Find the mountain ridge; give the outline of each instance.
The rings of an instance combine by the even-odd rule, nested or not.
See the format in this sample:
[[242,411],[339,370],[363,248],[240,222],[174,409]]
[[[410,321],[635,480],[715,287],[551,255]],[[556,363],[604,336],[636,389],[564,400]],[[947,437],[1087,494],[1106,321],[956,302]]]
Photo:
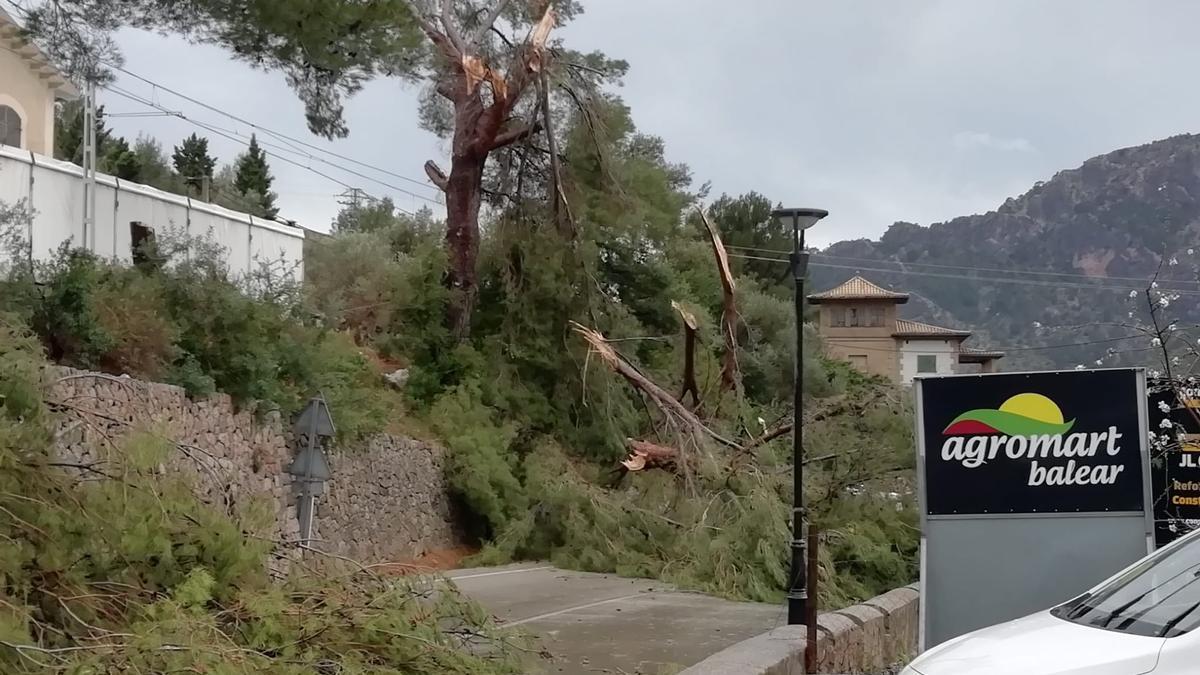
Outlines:
[[[1104,357],[1112,364],[1145,362],[1147,354],[1134,351],[1136,339],[1116,339],[1136,332],[1126,326],[1130,304],[1129,291],[1145,288],[1157,272],[1164,287],[1186,285],[1196,288],[1197,269],[1185,251],[1200,244],[1200,134],[1181,134],[1091,157],[1076,168],[1064,169],[990,211],[923,226],[897,221],[879,239],[854,239],[831,244],[814,259],[813,282],[819,290],[839,283],[859,271],[874,282],[913,293],[915,301],[905,308],[905,317],[976,331],[968,345],[1011,350],[1004,364],[1006,370],[1074,366]],[[1185,302],[1173,318],[1196,320],[1196,302]],[[1102,340],[1112,340],[1118,353],[1107,358]],[[1176,257],[1184,264],[1160,267],[1160,261]],[[844,265],[847,269],[821,268],[820,263]]]

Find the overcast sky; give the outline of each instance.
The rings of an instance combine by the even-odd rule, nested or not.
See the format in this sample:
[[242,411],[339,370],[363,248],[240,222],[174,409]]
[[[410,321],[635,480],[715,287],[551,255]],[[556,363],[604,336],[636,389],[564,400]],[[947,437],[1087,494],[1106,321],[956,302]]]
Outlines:
[[[1055,172],[1107,151],[1200,128],[1200,90],[1193,75],[1200,60],[1200,4],[1192,1],[1024,0],[803,0],[584,0],[588,12],[559,33],[576,49],[599,49],[632,65],[622,92],[641,130],[664,137],[670,159],[690,164],[697,183],[712,181],[714,195],[756,190],[781,203],[830,209],[831,217],[811,234],[815,244],[879,235],[896,219],[926,224],[991,209]],[[347,106],[351,137],[329,145],[308,135],[300,105],[279,74],[257,72],[219,51],[137,31],[120,35],[129,70],[269,128],[331,147],[349,157],[423,182],[422,162],[446,156],[442,142],[417,128],[415,88],[387,79],[371,84]],[[343,187],[303,169],[272,160],[283,215],[315,229],[327,229]],[[387,186],[287,154],[376,196],[392,195],[400,207],[411,210],[427,203],[396,188],[435,198],[436,191],[335,160],[393,185]],[[130,138],[142,130],[160,139],[167,150],[195,128],[174,118],[113,118],[110,125]],[[203,121],[249,134],[250,129],[125,76],[118,85]],[[204,132],[224,162],[242,149],[234,143]],[[113,114],[145,109],[107,93],[103,101]]]

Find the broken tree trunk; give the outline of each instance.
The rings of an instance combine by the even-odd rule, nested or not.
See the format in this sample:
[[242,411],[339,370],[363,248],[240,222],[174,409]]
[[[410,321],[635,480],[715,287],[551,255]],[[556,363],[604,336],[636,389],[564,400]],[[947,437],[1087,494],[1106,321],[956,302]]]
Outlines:
[[741,445],[722,436],[706,426],[696,415],[664,389],[649,379],[617,353],[602,334],[572,320],[571,325],[573,330],[582,336],[596,354],[615,372],[623,377],[631,386],[647,395],[673,424],[682,425],[695,436],[707,436],[721,444],[740,451]]
[[[449,262],[445,281],[452,294],[447,320],[454,336],[459,339],[467,337],[477,290],[477,262],[479,242],[479,214],[482,201],[484,168],[490,152],[528,138],[537,131],[539,125],[522,123],[513,119],[513,112],[528,87],[545,68],[546,42],[555,22],[554,6],[548,3],[540,21],[533,26],[524,42],[514,47],[507,72],[502,74],[493,68],[480,48],[480,41],[512,0],[497,0],[481,24],[465,37],[456,22],[453,0],[440,0],[440,14],[417,15],[423,30],[445,61],[445,69],[435,90],[450,102],[454,110],[450,172],[448,176],[433,161],[425,164],[426,175],[445,193],[447,210],[446,246]],[[485,86],[491,95],[484,96]]]
[[682,380],[682,390],[679,398],[681,402],[685,401],[688,394],[692,394],[693,408],[698,408],[701,401],[695,374],[695,349],[697,337],[697,323],[694,315],[682,308],[677,301],[672,300],[672,306],[680,315],[684,323],[685,343],[685,355],[684,370]]
[[654,469],[658,469],[674,473],[678,467],[679,451],[674,448],[632,439],[627,439],[627,443],[630,449],[630,456],[621,462],[625,469],[632,472]]
[[736,322],[737,314],[735,296],[735,285],[727,254],[719,233],[704,211],[697,206],[697,211],[701,217],[707,231],[717,264],[723,292],[721,327],[724,343],[721,372],[721,388],[725,391],[735,390],[740,382],[737,360],[737,349]]

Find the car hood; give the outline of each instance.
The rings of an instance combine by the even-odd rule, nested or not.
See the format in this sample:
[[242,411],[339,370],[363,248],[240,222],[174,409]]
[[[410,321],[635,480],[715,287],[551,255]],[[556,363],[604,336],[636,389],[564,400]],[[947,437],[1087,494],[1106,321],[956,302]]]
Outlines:
[[1031,616],[973,632],[931,649],[911,664],[912,668],[922,675],[1121,675],[1139,675],[1153,671],[1165,639],[1131,635],[1076,624],[1056,618],[1046,611]]

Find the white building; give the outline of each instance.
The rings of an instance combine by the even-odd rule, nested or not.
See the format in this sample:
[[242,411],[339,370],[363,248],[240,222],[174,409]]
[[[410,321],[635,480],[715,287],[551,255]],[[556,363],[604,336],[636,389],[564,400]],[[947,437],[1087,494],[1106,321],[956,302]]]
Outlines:
[[83,222],[84,192],[83,170],[78,166],[23,150],[0,145],[0,201],[13,204],[23,200],[34,212],[26,236],[36,257],[45,259],[63,242],[68,240],[103,257],[128,262],[132,260],[135,243],[150,232],[176,231],[191,236],[210,237],[228,251],[227,265],[233,273],[252,272],[260,262],[283,259],[297,265],[296,275],[303,274],[304,229],[236,211],[97,173],[96,224],[86,232]]
[[253,271],[259,261],[284,259],[294,264],[299,275],[303,273],[304,229],[247,214],[101,174],[96,175],[95,222],[91,229],[84,226],[84,170],[76,165],[53,159],[55,102],[79,96],[77,90],[34,44],[22,37],[18,24],[0,7],[0,201],[12,204],[23,202],[35,213],[26,233],[35,257],[44,258],[66,240],[106,258],[131,261],[135,242],[152,233],[173,230],[194,236],[210,236],[228,251],[228,267],[236,273]]

